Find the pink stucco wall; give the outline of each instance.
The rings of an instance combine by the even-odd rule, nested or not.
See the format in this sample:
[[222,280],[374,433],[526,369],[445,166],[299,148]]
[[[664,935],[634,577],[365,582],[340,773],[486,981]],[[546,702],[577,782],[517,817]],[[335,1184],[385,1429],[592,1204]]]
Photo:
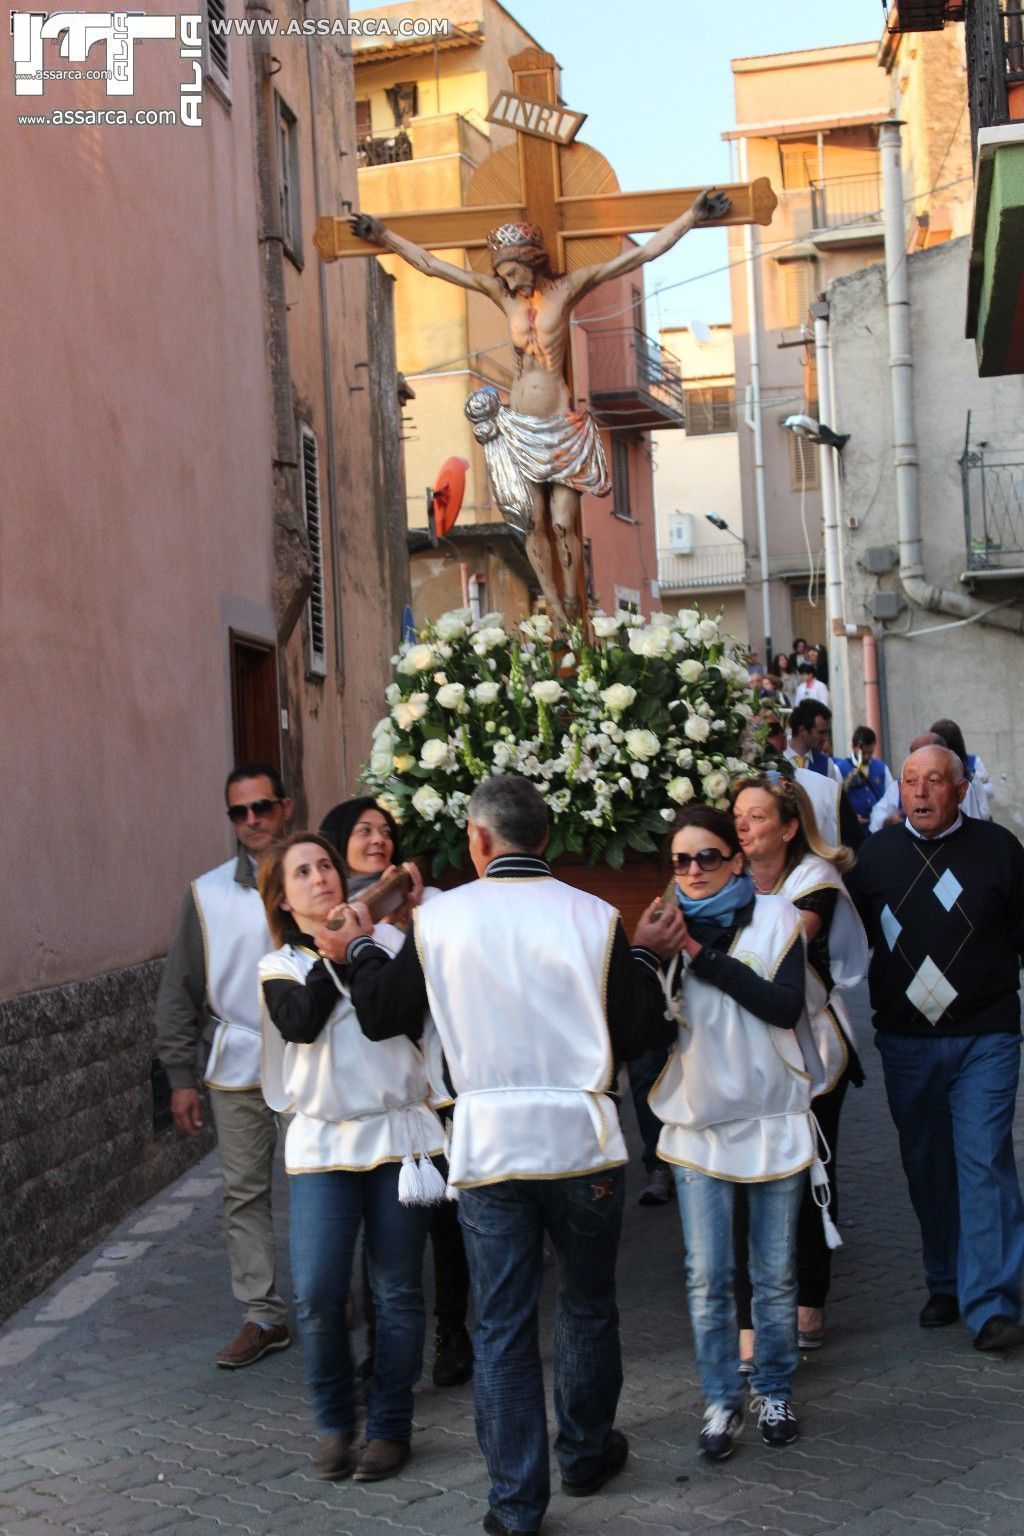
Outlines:
[[[269,624],[271,593],[271,412],[260,294],[247,50],[232,42],[235,91],[230,111],[207,90],[203,126],[20,127],[8,70],[0,107],[4,170],[5,345],[0,354],[4,482],[0,547],[0,625],[4,666],[1,996],[93,973],[163,952],[187,879],[232,848],[220,792],[232,749],[226,625],[244,615]],[[135,50],[139,106],[175,106],[182,67],[175,44],[152,41]],[[46,87],[45,106],[106,106],[102,85],[61,83]]]

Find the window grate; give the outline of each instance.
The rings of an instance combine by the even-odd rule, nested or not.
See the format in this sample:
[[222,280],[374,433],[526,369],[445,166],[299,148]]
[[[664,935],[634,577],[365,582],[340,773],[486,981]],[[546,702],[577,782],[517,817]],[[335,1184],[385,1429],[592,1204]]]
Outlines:
[[326,627],[321,506],[318,450],[315,435],[307,426],[301,428],[302,446],[302,480],[306,529],[310,548],[313,583],[307,606],[307,628],[309,647],[309,673],[319,676],[326,676]]

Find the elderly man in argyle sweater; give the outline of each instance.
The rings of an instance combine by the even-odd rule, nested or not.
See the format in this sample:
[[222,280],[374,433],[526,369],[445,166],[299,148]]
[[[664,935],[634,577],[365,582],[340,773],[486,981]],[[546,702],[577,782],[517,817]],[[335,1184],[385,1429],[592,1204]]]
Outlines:
[[979,1350],[1003,1349],[1023,1343],[1021,1279],[1024,1262],[1024,1208],[1014,1159],[1012,1128],[1020,1062],[1019,976],[1024,928],[1024,847],[1003,826],[963,816],[959,807],[967,787],[960,759],[944,747],[928,746],[912,753],[904,765],[900,790],[907,823],[887,826],[864,844],[848,882],[874,947],[868,981],[890,1108],[899,1134],[902,1159],[921,1232],[929,1299],[919,1316],[922,1327],[938,1327],[963,1318]]

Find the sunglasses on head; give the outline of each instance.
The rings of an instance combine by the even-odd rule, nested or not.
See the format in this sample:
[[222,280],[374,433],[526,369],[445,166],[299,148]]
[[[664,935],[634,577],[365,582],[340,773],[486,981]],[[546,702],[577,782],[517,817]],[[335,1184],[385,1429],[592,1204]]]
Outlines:
[[283,803],[281,799],[262,799],[246,804],[236,804],[227,808],[227,814],[232,824],[244,824],[250,811],[255,819],[262,819],[269,815],[274,807]]
[[692,855],[684,853],[673,853],[670,858],[675,869],[679,872],[687,872],[694,863],[704,873],[716,871],[729,856],[721,853],[718,849],[710,848],[705,848]]

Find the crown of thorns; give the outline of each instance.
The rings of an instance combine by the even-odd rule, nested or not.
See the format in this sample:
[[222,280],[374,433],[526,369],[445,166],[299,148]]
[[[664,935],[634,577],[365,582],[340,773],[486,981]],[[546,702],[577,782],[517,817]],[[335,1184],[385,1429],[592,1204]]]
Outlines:
[[527,252],[535,254],[545,252],[544,235],[539,227],[533,224],[522,222],[508,222],[490,231],[487,238],[489,250],[493,261],[513,258],[513,253]]

